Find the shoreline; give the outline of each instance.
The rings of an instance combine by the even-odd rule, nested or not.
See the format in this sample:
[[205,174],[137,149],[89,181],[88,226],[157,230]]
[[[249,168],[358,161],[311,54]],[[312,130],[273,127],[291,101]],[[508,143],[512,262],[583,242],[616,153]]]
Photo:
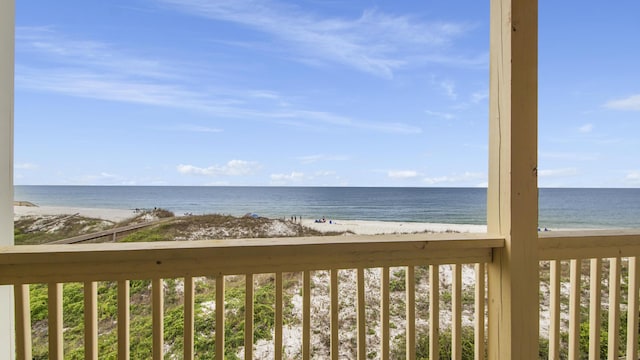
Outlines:
[[[454,224],[411,222],[387,221],[357,220],[328,220],[324,223],[317,223],[311,219],[302,219],[301,225],[322,232],[343,232],[350,231],[358,235],[392,234],[428,232],[434,232],[438,233],[449,232],[472,233],[484,233],[487,229],[486,225]],[[101,219],[113,222],[119,222],[137,216],[133,209],[84,208],[80,207],[48,206],[28,206],[14,205],[14,221],[26,216],[52,216],[77,214],[81,216]]]
[[358,235],[395,234],[405,234],[426,232],[443,233],[447,232],[470,233],[486,233],[487,229],[487,225],[457,224],[414,222],[385,221],[365,220],[330,220],[318,223],[310,219],[302,219],[301,225],[323,232],[339,232],[350,231]]

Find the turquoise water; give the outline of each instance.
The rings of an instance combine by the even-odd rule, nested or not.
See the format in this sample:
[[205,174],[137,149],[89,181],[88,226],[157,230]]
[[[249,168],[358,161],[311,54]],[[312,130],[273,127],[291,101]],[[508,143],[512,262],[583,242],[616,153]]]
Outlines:
[[[15,200],[30,201],[38,205],[134,209],[159,207],[170,210],[177,214],[190,213],[197,214],[212,213],[243,215],[250,212],[269,217],[281,217],[300,216],[304,218],[319,218],[427,222],[466,224],[486,224],[486,188],[416,188],[364,187],[217,187],[143,186],[15,186]],[[541,227],[558,228],[640,228],[640,189],[568,189],[542,188],[539,193],[540,214],[539,221]]]

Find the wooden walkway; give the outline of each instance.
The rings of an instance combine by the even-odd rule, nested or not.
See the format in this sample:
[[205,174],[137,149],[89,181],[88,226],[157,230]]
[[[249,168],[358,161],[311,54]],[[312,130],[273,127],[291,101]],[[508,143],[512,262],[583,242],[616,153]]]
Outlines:
[[[130,225],[106,230],[94,233],[77,236],[48,243],[49,244],[74,244],[79,243],[102,242],[116,242],[117,239],[137,230],[148,227],[168,222],[176,218],[172,217],[143,223]],[[98,240],[103,238],[107,238],[99,242]]]

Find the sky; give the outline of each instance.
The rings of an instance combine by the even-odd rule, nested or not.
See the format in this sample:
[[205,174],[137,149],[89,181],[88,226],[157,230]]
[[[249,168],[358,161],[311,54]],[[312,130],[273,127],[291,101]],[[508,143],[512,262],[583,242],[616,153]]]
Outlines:
[[[487,186],[489,55],[489,2],[473,0],[421,1],[251,0],[21,0],[16,2],[15,126],[15,185],[176,185],[479,187]],[[636,0],[606,1],[539,1],[539,186],[544,187],[640,187],[640,3]]]

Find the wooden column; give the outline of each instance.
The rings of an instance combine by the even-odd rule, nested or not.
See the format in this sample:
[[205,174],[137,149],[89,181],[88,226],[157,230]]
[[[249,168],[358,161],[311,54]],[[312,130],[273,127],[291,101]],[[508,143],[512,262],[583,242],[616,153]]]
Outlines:
[[[0,246],[6,246],[13,245],[13,143],[14,68],[15,0],[5,0],[0,2]],[[14,309],[13,288],[9,286],[0,286],[0,338],[0,359],[13,359],[15,355],[14,338]]]
[[494,250],[493,261],[489,265],[489,359],[538,359],[538,287],[539,279],[537,245],[538,200],[537,181],[537,17],[538,10],[537,0],[491,0],[490,66],[489,176],[487,217],[489,233],[505,236],[505,248]]

